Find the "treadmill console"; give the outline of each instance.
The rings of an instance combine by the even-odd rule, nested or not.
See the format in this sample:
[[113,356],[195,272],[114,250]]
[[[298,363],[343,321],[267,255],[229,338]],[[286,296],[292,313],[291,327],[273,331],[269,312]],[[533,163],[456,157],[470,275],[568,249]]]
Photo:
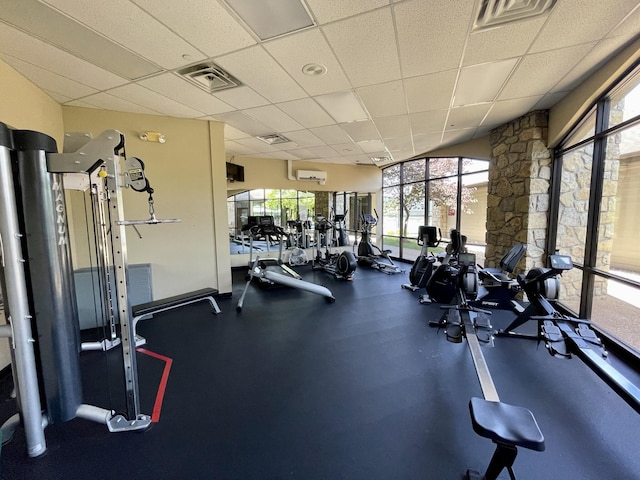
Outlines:
[[549,257],[551,268],[555,270],[569,270],[573,268],[572,260],[570,256],[566,255],[559,255],[550,255]]

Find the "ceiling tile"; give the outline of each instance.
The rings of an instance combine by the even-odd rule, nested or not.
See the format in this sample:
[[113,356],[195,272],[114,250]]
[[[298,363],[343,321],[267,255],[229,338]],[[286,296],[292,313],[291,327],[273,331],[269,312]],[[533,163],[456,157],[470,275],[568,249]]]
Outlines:
[[452,145],[458,143],[466,141],[472,139],[475,132],[476,128],[468,128],[470,129],[456,130],[447,131],[443,134],[442,141],[444,146]]
[[490,103],[481,104],[452,108],[449,113],[447,120],[446,130],[456,130],[474,127],[480,124],[493,104]]
[[226,103],[238,109],[252,108],[269,104],[269,101],[254,91],[254,90],[247,86],[238,87],[221,91],[215,93],[214,96]]
[[314,147],[308,147],[307,150],[314,154],[317,158],[332,157],[339,156],[339,153],[332,148],[328,146],[318,146]]
[[547,16],[535,18],[510,24],[505,24],[497,28],[486,29],[470,33],[464,52],[463,65],[466,66],[505,59],[522,56],[527,52],[546,20]]
[[245,84],[251,87],[273,103],[277,103],[302,98],[307,96],[298,84],[275,61],[261,46],[256,46],[216,58],[217,63]]
[[406,137],[384,138],[384,143],[388,150],[393,153],[394,152],[410,151],[413,152],[413,141],[411,136],[404,136]]
[[218,114],[214,117],[219,121],[223,122],[232,126],[241,131],[245,132],[251,136],[266,135],[273,133],[270,128],[253,118],[248,116],[241,112],[229,112]]
[[[29,33],[69,53],[103,68],[108,71],[128,79],[134,79],[160,71],[159,67],[149,62],[106,37],[97,33],[62,13],[35,0],[8,1],[4,0],[2,4],[1,13],[3,20],[16,26],[21,30]],[[33,51],[31,52],[42,56],[42,52]],[[20,56],[16,50],[13,55]]]
[[534,96],[530,97],[520,98],[511,100],[499,101],[494,104],[482,123],[482,125],[493,125],[497,126],[508,122],[515,119],[514,112],[523,112],[525,113],[531,111],[537,102],[541,100],[542,96]]
[[362,150],[357,143],[346,143],[340,144],[330,145],[333,149],[341,155],[348,155],[363,154]]
[[640,3],[619,25],[617,25],[607,36],[607,38],[618,35],[630,35],[635,36],[640,30]]
[[547,21],[530,49],[530,53],[534,53],[582,44],[595,41],[607,35],[628,13],[630,9],[638,5],[637,0],[595,1],[575,0],[564,0],[556,3]]
[[444,128],[448,111],[446,110],[436,110],[438,111],[433,111],[410,114],[410,122],[413,134],[420,132],[432,133],[441,132]]
[[342,91],[316,96],[315,99],[334,120],[338,123],[358,121],[369,119],[369,115],[363,107],[359,98],[353,91]]
[[276,105],[282,110],[299,123],[306,128],[311,128],[329,125],[334,123],[334,120],[311,98],[302,99],[281,103]]
[[406,94],[409,113],[442,109],[450,106],[452,96],[457,76],[457,70],[451,70],[449,71],[409,78],[404,80],[404,85]]
[[63,95],[55,93],[55,92],[44,90],[46,94],[50,96],[52,98],[57,102],[61,104],[71,101],[72,99]]
[[579,46],[524,56],[522,60],[499,96],[498,100],[504,100],[543,94],[552,88],[586,55],[594,44],[584,44]]
[[409,77],[447,70],[458,67],[463,51],[466,35],[469,28],[474,2],[469,1],[445,2],[438,0],[414,0],[397,4],[393,7],[397,25],[401,26],[397,30],[402,72],[405,77]]
[[277,107],[273,105],[264,106],[245,110],[242,112],[252,117],[264,124],[272,128],[272,132],[275,133],[286,131],[298,130],[304,127],[298,123]]
[[225,140],[225,148],[228,154],[230,152],[239,155],[249,155],[254,154],[257,152],[251,148],[250,148],[245,145],[240,144],[235,141],[229,140]]
[[167,73],[162,75],[139,81],[139,84],[169,98],[201,112],[208,114],[216,114],[235,110],[235,108],[225,103],[172,73]]
[[74,99],[75,99],[98,92],[97,90],[70,79],[23,61],[17,58],[4,54],[0,54],[0,58],[35,84],[52,92]]
[[224,138],[232,140],[251,137],[252,136],[228,124],[225,124],[224,129]]
[[185,3],[178,1],[159,2],[155,0],[131,0],[136,4],[204,53],[210,58],[253,45],[257,42],[236,19],[219,2],[208,0],[190,0],[187,9]]
[[363,102],[366,109],[373,118],[407,114],[407,109],[403,84],[401,80],[357,88],[356,91]]
[[266,152],[277,152],[278,150],[277,148],[262,141],[257,138],[250,137],[248,138],[238,139],[234,142],[240,145],[243,145],[257,152],[265,153]]
[[[57,48],[4,24],[0,23],[0,51],[16,58],[25,60],[41,69],[45,69],[70,80],[100,90],[106,89],[125,84],[127,80]],[[38,86],[47,87],[39,82],[35,82]],[[78,98],[79,95],[73,95],[72,98]]]
[[307,149],[297,149],[295,150],[289,150],[288,153],[298,158],[299,159],[317,159],[317,156],[312,152]]
[[341,0],[306,0],[307,3],[318,22],[322,24],[345,18],[372,10],[389,4],[389,0],[351,0],[347,1]]
[[314,134],[320,139],[326,143],[331,145],[344,143],[351,142],[350,138],[344,130],[337,125],[332,125],[328,126],[321,127],[309,129]]
[[372,140],[379,140],[380,135],[372,121],[362,121],[358,122],[344,123],[339,125],[349,136],[354,142],[358,142]]
[[178,117],[192,118],[201,117],[204,113],[167,98],[153,91],[136,84],[131,84],[124,86],[109,90],[109,93],[117,97],[148,108],[156,110],[166,115]]
[[125,100],[103,92],[83,98],[79,103],[75,102],[71,102],[67,105],[71,105],[84,106],[81,104],[88,104],[94,107],[101,108],[106,110],[130,112],[131,113],[137,113],[159,115],[161,112],[147,108],[133,102]]
[[517,59],[510,59],[461,68],[454,95],[453,106],[461,106],[493,101],[513,70],[517,63]]
[[410,136],[411,132],[409,120],[409,115],[403,115],[401,116],[397,116],[374,119],[374,122],[381,136],[386,139],[389,138]]
[[374,154],[378,157],[378,154],[382,154],[386,153],[385,150],[385,146],[382,140],[369,140],[367,141],[361,141],[357,142],[358,146],[362,149],[363,152],[370,155]]
[[353,86],[363,86],[395,80],[400,78],[400,68],[391,13],[389,9],[381,9],[321,27],[333,49],[340,59],[345,71]]
[[[319,29],[315,28],[284,37],[265,43],[264,47],[275,59],[308,94],[313,96],[331,92],[350,89],[351,85],[344,72],[339,62]],[[302,70],[304,66],[313,63],[320,64],[326,67],[326,74],[315,76],[305,75]]]
[[576,65],[551,89],[551,93],[560,91],[563,92],[576,88],[583,80],[585,76],[589,76],[605,63],[611,58],[611,53],[622,47],[629,41],[633,39],[636,35],[627,35],[608,38],[599,42]]
[[433,133],[429,134],[418,134],[413,136],[413,140],[415,153],[417,155],[432,149],[438,146],[441,140],[441,133]]
[[[165,68],[171,69],[206,58],[201,52],[128,0],[113,0],[92,3],[91,8],[87,8],[86,0],[47,0],[48,4],[78,20],[87,26],[104,35],[113,39],[120,44],[146,58]],[[183,55],[189,55],[189,60],[184,60]]]
[[283,135],[290,139],[293,142],[303,147],[308,147],[321,146],[324,142],[321,140],[310,131],[308,130],[298,130],[300,131],[283,132]]

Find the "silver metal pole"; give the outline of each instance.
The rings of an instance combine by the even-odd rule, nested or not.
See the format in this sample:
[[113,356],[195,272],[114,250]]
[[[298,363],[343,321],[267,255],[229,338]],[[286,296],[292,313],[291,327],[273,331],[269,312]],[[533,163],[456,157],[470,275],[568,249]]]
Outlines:
[[[2,238],[2,257],[6,286],[5,298],[7,317],[13,328],[12,346],[14,350],[16,379],[14,379],[19,393],[19,405],[25,430],[28,454],[31,458],[38,456],[46,451],[43,423],[32,334],[24,267],[24,263],[15,197],[15,191],[9,149],[5,146],[0,146],[0,238]],[[7,129],[1,123],[0,128]]]

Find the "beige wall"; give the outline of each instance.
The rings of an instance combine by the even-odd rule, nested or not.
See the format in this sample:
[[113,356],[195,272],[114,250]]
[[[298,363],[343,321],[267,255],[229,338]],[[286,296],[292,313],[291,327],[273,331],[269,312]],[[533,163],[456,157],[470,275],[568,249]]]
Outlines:
[[226,183],[230,195],[239,191],[244,191],[258,188],[289,189],[304,191],[344,191],[375,192],[381,189],[382,175],[380,169],[374,165],[366,166],[320,163],[301,161],[291,161],[291,171],[294,178],[297,170],[327,171],[327,180],[325,185],[321,185],[316,181],[305,181],[289,180],[288,175],[288,162],[284,160],[245,157],[240,158],[234,157],[232,163],[245,166],[245,182]]
[[32,130],[41,132],[51,136],[57,141],[60,151],[64,132],[62,115],[60,105],[32,83],[0,59],[0,121],[14,129]]
[[[0,121],[13,128],[38,131],[48,134],[57,140],[59,149],[64,132],[61,108],[56,102],[28,80],[6,64],[0,59]],[[8,340],[0,340],[0,369],[10,364],[10,349]],[[3,318],[0,323],[5,323]]]
[[[140,239],[132,228],[127,230],[128,264],[150,263],[152,267],[153,297],[157,299],[209,286],[219,289],[222,294],[231,292],[228,245],[226,241],[218,252],[217,233],[214,224],[214,192],[218,193],[218,201],[224,206],[226,202],[226,179],[224,150],[215,147],[223,142],[222,126],[210,129],[209,122],[148,115],[124,113],[83,108],[63,107],[63,114],[66,131],[88,132],[96,136],[105,130],[116,129],[125,135],[127,156],[136,156],[144,162],[146,175],[154,191],[154,207],[157,218],[180,218],[182,222],[174,224],[142,225],[138,227],[144,238]],[[123,197],[126,219],[149,219],[147,194],[124,190]],[[77,251],[82,251],[81,243],[87,239],[80,216],[84,216],[84,209],[79,211],[78,203],[71,206]],[[166,138],[166,144],[144,142],[138,138],[141,131],[162,132]],[[75,266],[81,267],[84,260],[82,256]],[[226,234],[226,220],[220,224]],[[212,148],[216,154],[212,158]]]
[[640,58],[640,38],[638,38],[622,50],[620,54],[612,58],[585,81],[567,95],[550,110],[549,118],[548,147],[556,147],[561,140],[607,88]]

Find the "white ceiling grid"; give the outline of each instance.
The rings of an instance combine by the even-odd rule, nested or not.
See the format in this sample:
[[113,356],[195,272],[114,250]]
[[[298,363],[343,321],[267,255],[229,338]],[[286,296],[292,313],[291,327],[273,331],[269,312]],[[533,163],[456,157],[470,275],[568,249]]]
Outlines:
[[[0,0],[0,58],[64,105],[225,122],[225,147],[229,155],[353,164],[373,164],[372,157],[388,157],[380,166],[448,145],[486,135],[490,129],[537,108],[550,108],[611,56],[638,37],[640,30],[639,0],[560,0],[547,14],[482,30],[472,30],[480,0],[445,2],[438,0],[301,0],[315,24],[311,27],[263,42],[223,0],[106,0]],[[184,67],[213,61],[244,83],[239,87],[209,94],[181,77],[177,71]],[[283,134],[291,142],[271,146],[257,139],[256,135]],[[309,77],[301,71],[308,64],[324,64],[327,73]]]

